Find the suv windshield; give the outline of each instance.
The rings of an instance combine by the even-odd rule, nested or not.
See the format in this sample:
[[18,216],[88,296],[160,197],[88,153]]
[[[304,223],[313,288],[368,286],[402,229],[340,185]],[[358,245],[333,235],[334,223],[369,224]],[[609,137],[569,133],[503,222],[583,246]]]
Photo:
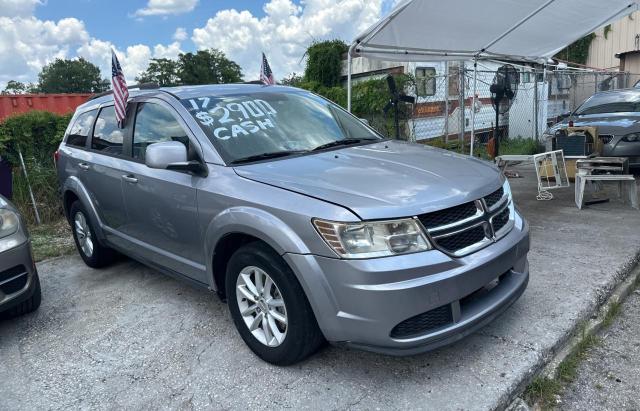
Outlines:
[[366,126],[362,122],[334,104],[310,93],[281,89],[276,92],[265,91],[244,94],[217,96],[206,96],[182,100],[183,104],[195,118],[227,163],[239,163],[244,160],[252,161],[308,152],[320,148],[338,147],[370,140],[379,140],[383,138]]

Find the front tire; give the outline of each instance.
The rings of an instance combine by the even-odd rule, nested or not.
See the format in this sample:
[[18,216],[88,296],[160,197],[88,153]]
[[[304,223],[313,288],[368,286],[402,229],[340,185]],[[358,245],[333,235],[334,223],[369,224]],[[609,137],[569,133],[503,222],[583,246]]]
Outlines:
[[87,212],[81,202],[77,201],[72,204],[70,211],[70,222],[74,240],[78,251],[85,264],[93,268],[99,268],[104,267],[112,263],[115,259],[116,255],[115,251],[101,244],[95,234],[96,232]]
[[299,362],[313,353],[323,344],[324,339],[305,294],[295,275],[283,259],[264,243],[254,242],[241,247],[232,255],[227,266],[226,281],[226,293],[230,311],[235,324],[241,336],[250,349],[264,361],[277,365],[289,365]]

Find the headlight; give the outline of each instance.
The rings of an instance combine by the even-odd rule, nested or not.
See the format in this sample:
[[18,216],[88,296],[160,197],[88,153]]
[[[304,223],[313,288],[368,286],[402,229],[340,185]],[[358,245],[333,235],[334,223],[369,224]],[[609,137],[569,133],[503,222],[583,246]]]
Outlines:
[[17,214],[7,209],[0,209],[0,239],[8,236],[13,234],[18,231],[19,223],[19,219]]
[[320,235],[337,254],[345,258],[364,258],[379,257],[430,250],[431,246],[419,225],[414,219],[407,219],[384,221],[345,223],[314,219],[313,223]]
[[503,189],[504,193],[508,195],[508,202],[512,202],[513,198],[510,186],[508,179],[505,178],[505,180],[503,184]]
[[626,135],[622,138],[623,141],[628,142],[636,142],[640,141],[640,134],[635,133],[631,133]]

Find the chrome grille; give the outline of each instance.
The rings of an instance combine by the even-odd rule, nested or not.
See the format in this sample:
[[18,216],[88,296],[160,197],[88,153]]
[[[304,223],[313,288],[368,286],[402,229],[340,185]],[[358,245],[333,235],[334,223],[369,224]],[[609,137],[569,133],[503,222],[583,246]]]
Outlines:
[[497,234],[502,228],[506,226],[509,221],[510,211],[508,207],[501,212],[495,216],[493,217],[492,221],[494,230]]
[[481,224],[472,228],[457,232],[451,235],[440,237],[437,241],[438,245],[447,251],[453,253],[471,246],[482,241],[486,238],[485,228]]
[[515,215],[513,210],[513,206],[509,204],[505,191],[501,188],[478,200],[435,212],[418,216],[419,221],[423,224],[431,241],[435,247],[448,254],[459,257],[472,253],[496,241],[505,235],[513,228]]
[[425,228],[430,229],[454,223],[474,216],[478,211],[477,205],[473,202],[469,202],[457,206],[430,213],[424,214],[418,217]]
[[502,187],[489,195],[484,197],[484,199],[488,207],[491,208],[495,205],[503,198],[504,194],[504,190]]

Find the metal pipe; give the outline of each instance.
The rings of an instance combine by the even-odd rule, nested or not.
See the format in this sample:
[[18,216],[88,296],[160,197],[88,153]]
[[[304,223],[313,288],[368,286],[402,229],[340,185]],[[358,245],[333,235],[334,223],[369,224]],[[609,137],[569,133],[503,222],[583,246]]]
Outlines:
[[537,72],[536,72],[535,67],[533,71],[534,79],[534,125],[535,129],[534,134],[537,142],[539,139],[539,118],[538,120],[539,112],[539,97]]
[[18,146],[18,152],[24,176],[27,183],[28,188],[32,205],[34,209],[35,216],[37,225],[41,225],[41,221],[36,202],[33,193],[31,185],[29,181],[28,175],[25,163],[20,149]]
[[448,78],[449,72],[449,62],[445,61],[445,90],[445,117],[444,132],[444,136],[445,146],[448,147],[449,129],[449,76]]
[[464,74],[465,66],[463,60],[459,65],[459,76],[458,80],[459,86],[459,110],[460,116],[459,145],[458,150],[461,154],[464,150],[465,121],[465,104],[464,97],[465,99],[464,84]]
[[348,50],[347,69],[348,70],[347,77],[347,111],[351,113],[352,84],[352,53],[354,46],[355,48],[356,43],[352,43]]
[[477,82],[477,59],[474,59],[474,67],[473,92],[471,114],[471,120],[472,124],[471,133],[470,152],[470,156],[473,156],[475,137],[475,112],[476,104]]
[[482,53],[486,52],[487,49],[511,33],[526,22],[555,1],[556,0],[548,0],[547,2],[539,7],[531,13],[522,19],[509,29],[488,44],[479,51],[477,55],[478,57]]

